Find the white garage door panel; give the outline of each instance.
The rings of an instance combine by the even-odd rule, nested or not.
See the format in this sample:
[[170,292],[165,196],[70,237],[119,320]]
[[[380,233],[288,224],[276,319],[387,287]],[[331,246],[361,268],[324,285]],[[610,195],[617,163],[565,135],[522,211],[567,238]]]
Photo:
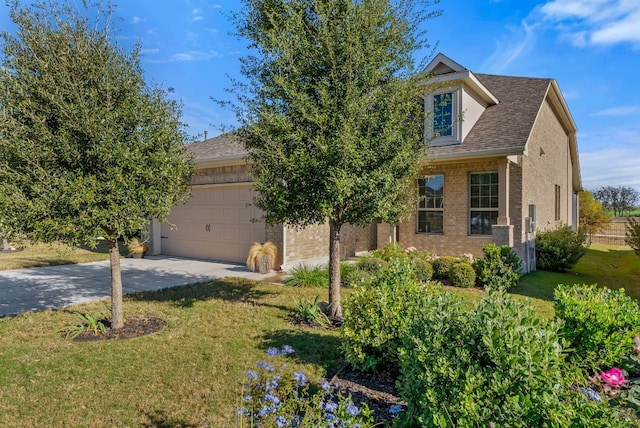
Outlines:
[[250,221],[260,217],[261,211],[252,205],[253,191],[247,187],[225,188],[194,189],[191,197],[187,204],[174,207],[168,221],[177,225],[173,231],[168,223],[162,224],[162,254],[226,261],[245,262],[249,247],[256,241],[263,242],[265,238],[265,227],[263,222]]

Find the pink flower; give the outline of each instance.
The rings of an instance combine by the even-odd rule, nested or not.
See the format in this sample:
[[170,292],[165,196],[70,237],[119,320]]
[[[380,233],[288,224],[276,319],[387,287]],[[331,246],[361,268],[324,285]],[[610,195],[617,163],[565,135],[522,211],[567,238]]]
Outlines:
[[621,385],[626,382],[626,380],[622,372],[619,368],[612,368],[608,370],[600,373],[600,377],[602,381],[611,386],[616,387]]

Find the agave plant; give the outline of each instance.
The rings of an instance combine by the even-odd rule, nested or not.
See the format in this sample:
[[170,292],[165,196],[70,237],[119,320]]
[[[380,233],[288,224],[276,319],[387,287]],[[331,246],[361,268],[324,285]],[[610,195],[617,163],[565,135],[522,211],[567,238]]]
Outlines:
[[268,241],[263,244],[256,242],[250,248],[246,263],[247,268],[252,271],[258,271],[263,274],[267,273],[273,269],[277,254],[277,249],[276,245],[269,241]]

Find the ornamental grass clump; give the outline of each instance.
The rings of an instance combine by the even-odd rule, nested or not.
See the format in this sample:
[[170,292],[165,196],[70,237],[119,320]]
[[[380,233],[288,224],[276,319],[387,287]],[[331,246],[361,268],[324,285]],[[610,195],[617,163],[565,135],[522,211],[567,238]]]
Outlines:
[[277,254],[277,249],[276,245],[269,241],[262,244],[257,242],[255,242],[250,248],[246,262],[246,265],[249,270],[254,272],[258,271],[261,273],[267,273],[273,269]]
[[280,348],[270,348],[266,351],[267,361],[258,361],[255,369],[247,371],[245,380],[242,385],[241,404],[238,413],[238,427],[292,427],[305,428],[328,427],[371,427],[373,423],[373,412],[364,404],[357,406],[350,395],[345,396],[333,385],[326,381],[314,392],[306,375],[302,372],[289,370],[284,362],[277,369],[274,360],[296,352],[291,346],[285,345]]

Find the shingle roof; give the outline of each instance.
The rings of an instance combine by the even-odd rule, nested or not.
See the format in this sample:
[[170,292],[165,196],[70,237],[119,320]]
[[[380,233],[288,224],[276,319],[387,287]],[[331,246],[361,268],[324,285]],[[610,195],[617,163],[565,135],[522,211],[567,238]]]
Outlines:
[[245,156],[247,152],[244,146],[233,133],[228,133],[202,141],[189,144],[186,146],[187,150],[195,154],[197,160],[237,157]]
[[499,104],[488,107],[480,117],[467,136],[462,144],[431,147],[429,153],[434,158],[460,156],[472,156],[496,150],[507,150],[517,152],[523,151],[552,79],[500,76],[496,75],[474,74],[481,83],[498,98]]
[[[542,78],[515,77],[481,74],[474,74],[488,90],[498,98],[499,103],[486,109],[461,144],[431,147],[429,153],[434,159],[452,157],[482,156],[482,153],[498,150],[503,150],[516,153],[524,150],[536,118],[552,79]],[[196,160],[219,159],[244,156],[247,152],[243,145],[233,134],[230,133],[187,145],[187,149],[196,155]]]

